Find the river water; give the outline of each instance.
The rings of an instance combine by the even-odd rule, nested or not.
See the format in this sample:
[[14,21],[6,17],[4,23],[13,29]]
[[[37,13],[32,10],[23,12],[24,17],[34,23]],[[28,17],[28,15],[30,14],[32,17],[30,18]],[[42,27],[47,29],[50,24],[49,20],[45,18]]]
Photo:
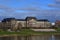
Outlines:
[[60,40],[60,35],[35,35],[23,36],[19,36],[15,35],[17,36],[6,36],[0,37],[0,40]]

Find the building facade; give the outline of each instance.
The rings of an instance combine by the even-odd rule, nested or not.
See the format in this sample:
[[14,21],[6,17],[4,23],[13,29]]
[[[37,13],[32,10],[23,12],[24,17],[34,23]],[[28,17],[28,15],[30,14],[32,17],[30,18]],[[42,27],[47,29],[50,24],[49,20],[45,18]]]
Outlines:
[[47,28],[51,27],[51,23],[47,20],[46,19],[42,19],[38,20],[37,18],[33,17],[26,17],[26,23],[27,27],[32,28],[39,28],[37,29],[43,28]]
[[14,30],[18,30],[22,28],[31,28],[38,29],[43,28],[47,28],[51,27],[51,23],[46,19],[41,19],[39,20],[35,17],[26,17],[26,19],[21,19],[9,18],[3,19],[1,23],[0,24],[2,23],[3,26],[0,26],[0,27],[9,29]]

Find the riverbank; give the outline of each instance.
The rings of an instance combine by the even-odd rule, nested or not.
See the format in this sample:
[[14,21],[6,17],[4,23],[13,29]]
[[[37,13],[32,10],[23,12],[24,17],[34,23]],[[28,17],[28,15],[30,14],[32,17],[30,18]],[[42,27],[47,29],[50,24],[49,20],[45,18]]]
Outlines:
[[3,31],[0,32],[0,35],[52,35],[50,34],[56,35],[60,35],[60,31],[52,32],[54,31],[50,32],[39,32],[27,29],[23,29],[18,32],[16,30],[15,32]]

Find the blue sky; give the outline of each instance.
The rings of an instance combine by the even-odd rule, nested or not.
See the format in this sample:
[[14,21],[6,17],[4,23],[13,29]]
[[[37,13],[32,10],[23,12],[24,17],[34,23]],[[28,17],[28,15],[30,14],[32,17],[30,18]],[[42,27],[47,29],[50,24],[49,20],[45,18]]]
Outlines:
[[18,19],[19,18],[24,18],[28,16],[34,16],[38,18],[39,19],[47,19],[52,22],[55,22],[56,20],[60,20],[60,0],[0,0],[0,20],[2,20],[4,18],[10,17],[14,17]]

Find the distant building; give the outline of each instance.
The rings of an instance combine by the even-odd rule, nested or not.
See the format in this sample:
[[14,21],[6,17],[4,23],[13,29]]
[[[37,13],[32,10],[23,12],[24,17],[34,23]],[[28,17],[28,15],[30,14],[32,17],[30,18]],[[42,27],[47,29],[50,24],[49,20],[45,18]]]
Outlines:
[[2,29],[2,22],[0,22],[0,29]]
[[60,20],[57,20],[55,23],[55,27],[60,27]]
[[39,29],[43,28],[47,28],[51,27],[51,23],[46,19],[41,19],[39,20],[35,17],[26,17],[26,19],[19,19],[11,18],[7,18],[2,20],[3,26],[4,24],[3,29],[5,26],[5,28],[13,30],[17,30],[23,28],[32,28],[37,29],[35,28]]

